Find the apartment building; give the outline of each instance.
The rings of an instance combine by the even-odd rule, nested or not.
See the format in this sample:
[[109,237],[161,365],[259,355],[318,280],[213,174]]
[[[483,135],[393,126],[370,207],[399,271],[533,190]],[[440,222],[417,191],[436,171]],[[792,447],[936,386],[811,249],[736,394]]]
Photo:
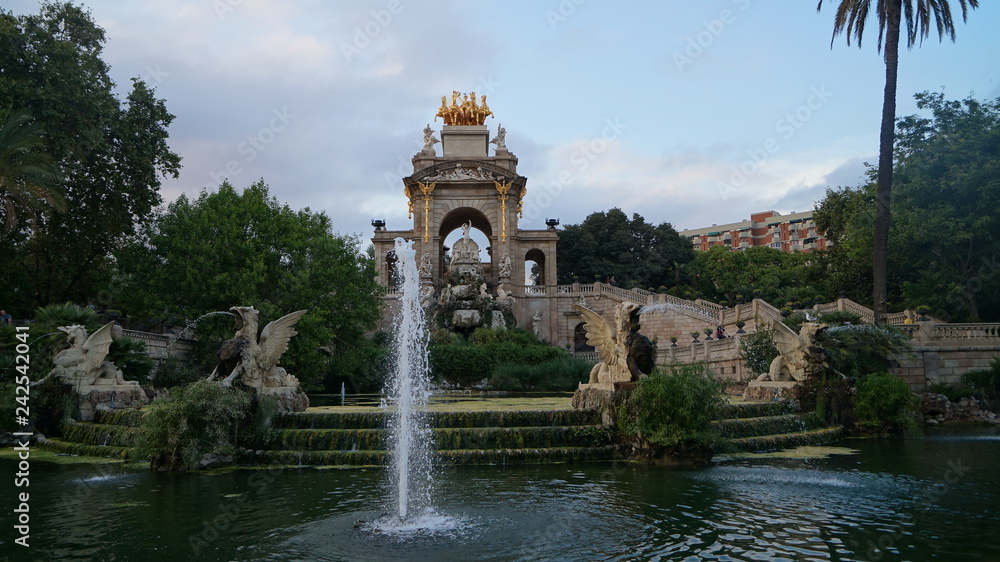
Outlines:
[[782,215],[774,211],[764,211],[751,214],[749,220],[694,229],[684,229],[678,234],[691,240],[695,251],[707,251],[711,246],[723,245],[738,249],[754,246],[766,246],[788,252],[821,250],[827,247],[827,240],[817,232],[812,211]]

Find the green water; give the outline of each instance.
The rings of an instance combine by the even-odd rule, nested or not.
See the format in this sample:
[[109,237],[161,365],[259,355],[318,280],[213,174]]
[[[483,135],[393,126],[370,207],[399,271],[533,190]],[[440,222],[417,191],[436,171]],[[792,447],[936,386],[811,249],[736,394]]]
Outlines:
[[437,472],[435,530],[389,533],[353,527],[358,520],[377,520],[386,502],[383,469],[310,469],[242,470],[212,474],[163,474],[115,466],[68,465],[34,462],[31,468],[31,548],[15,546],[11,529],[14,463],[1,461],[3,509],[2,553],[12,560],[639,560],[1000,560],[1000,433],[996,429],[974,428],[932,434],[923,439],[839,442],[861,452],[822,459],[732,459],[702,470],[679,470],[615,463],[447,468]]

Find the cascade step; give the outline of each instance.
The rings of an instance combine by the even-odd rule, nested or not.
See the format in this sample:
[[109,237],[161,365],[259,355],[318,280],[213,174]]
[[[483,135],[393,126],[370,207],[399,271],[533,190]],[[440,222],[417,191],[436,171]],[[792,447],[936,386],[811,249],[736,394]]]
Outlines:
[[813,414],[787,414],[783,415],[733,419],[725,419],[712,422],[722,437],[731,439],[800,432],[823,428],[824,424]]
[[67,442],[73,442],[87,445],[102,446],[133,447],[139,431],[138,427],[88,422],[77,422],[68,425],[63,430],[63,440]]
[[[430,426],[438,428],[507,427],[599,425],[601,421],[600,412],[577,410],[549,410],[533,411],[518,410],[514,411],[450,412],[431,412],[426,415]],[[276,419],[275,427],[281,429],[379,429],[385,427],[386,412],[302,412],[282,416]]]
[[720,419],[737,419],[775,416],[793,413],[791,408],[786,402],[742,402],[726,404],[722,408]]
[[[433,454],[438,464],[459,465],[503,464],[515,463],[520,464],[611,460],[614,455],[612,446],[602,447],[562,447],[540,448],[435,450]],[[384,466],[388,464],[389,452],[373,450],[343,451],[310,451],[266,450],[260,451],[245,460],[257,464],[277,464],[301,466]]]
[[[598,426],[546,426],[542,427],[509,427],[431,428],[435,445],[438,449],[481,449],[485,448],[512,449],[562,447],[570,446],[587,447],[597,443],[606,444],[610,442],[611,430]],[[286,429],[280,431],[274,447],[286,450],[384,450],[387,446],[388,430],[382,429]]]
[[782,449],[787,449],[807,445],[816,445],[830,442],[843,437],[843,427],[830,427],[801,432],[768,435],[733,439],[729,441],[730,446],[737,452],[767,452]]
[[65,441],[60,439],[39,437],[37,441],[36,445],[45,450],[60,454],[118,459],[126,460],[132,458],[134,449],[127,447],[91,445]]

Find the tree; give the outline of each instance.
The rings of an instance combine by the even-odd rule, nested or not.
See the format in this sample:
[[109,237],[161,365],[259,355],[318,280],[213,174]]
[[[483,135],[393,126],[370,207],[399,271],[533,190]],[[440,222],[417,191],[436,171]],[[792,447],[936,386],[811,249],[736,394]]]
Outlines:
[[896,182],[898,195],[893,214],[893,233],[910,273],[900,286],[903,297],[911,307],[930,305],[936,317],[969,321],[1000,320],[1000,241],[996,235],[1000,230],[1000,159],[1000,99],[982,103],[971,98],[960,101],[945,101],[942,93],[925,93],[916,94],[918,108],[932,112],[930,117],[914,115],[899,119],[898,130]]
[[646,222],[639,214],[633,214],[631,221],[618,207],[608,211],[591,213],[580,225],[566,225],[560,234],[558,272],[559,283],[588,282],[614,277],[622,284],[633,282],[641,288],[676,285],[679,281],[680,266],[691,261],[695,255],[689,241],[680,237],[671,224],[665,222],[655,226]]
[[[930,306],[935,317],[951,320],[986,321],[1000,320],[1000,266],[996,261],[1000,245],[993,233],[1000,231],[1000,218],[994,210],[1000,207],[1000,164],[995,157],[1000,146],[1000,100],[981,102],[975,100],[945,101],[942,94],[916,94],[918,108],[931,111],[931,117],[916,115],[901,118],[898,123],[894,199],[888,254],[894,266],[887,276],[887,300],[898,308],[915,308],[922,305]],[[829,190],[815,212],[817,227],[834,243],[823,260],[828,292],[843,292],[856,301],[864,297],[861,287],[869,283],[871,270],[864,270],[872,255],[871,222],[876,185],[872,182],[859,187]]]
[[146,84],[135,79],[124,104],[115,96],[108,67],[101,58],[106,35],[86,10],[68,3],[44,3],[38,16],[17,16],[0,11],[0,60],[4,61],[0,79],[0,98],[30,113],[45,133],[43,151],[51,155],[63,172],[66,202],[69,213],[41,215],[31,230],[4,239],[0,245],[0,259],[10,266],[2,274],[3,298],[18,303],[22,312],[48,303],[93,300],[108,283],[112,252],[122,246],[152,214],[161,201],[159,190],[161,178],[178,174],[180,158],[166,145],[167,127],[174,118]]
[[738,250],[723,246],[713,246],[707,251],[698,253],[697,258],[686,267],[688,276],[703,298],[732,305],[740,300],[749,301],[755,298],[760,298],[778,307],[789,306],[796,309],[814,302],[826,300],[826,296],[812,282],[810,270],[817,259],[816,254],[801,252],[784,252],[777,249],[761,246]]
[[19,212],[28,215],[29,223],[35,214],[46,206],[60,212],[66,212],[66,202],[59,189],[61,173],[54,159],[44,151],[44,140],[42,131],[25,111],[14,111],[9,107],[0,109],[0,198],[2,202],[0,213],[4,218],[5,231],[9,233],[16,228]]
[[[949,0],[917,0],[915,6],[912,0],[879,0],[874,7],[879,28],[878,48],[881,52],[885,40],[884,56],[886,73],[880,134],[873,254],[873,306],[875,323],[879,323],[886,312],[887,269],[895,123],[896,85],[898,70],[898,50],[901,26],[905,22],[907,30],[907,47],[912,48],[919,37],[921,41],[930,34],[933,19],[941,41],[946,33],[955,41],[955,29]],[[840,0],[835,14],[832,44],[837,35],[844,32],[849,46],[853,34],[860,48],[866,23],[873,6],[872,0]],[[967,17],[968,8],[978,8],[978,0],[959,0],[964,22]],[[823,0],[818,0],[817,11],[822,9]]]
[[[293,338],[281,364],[306,384],[315,382],[327,374],[332,355],[350,353],[379,319],[381,303],[372,260],[358,250],[358,240],[333,234],[328,216],[308,210],[294,211],[271,196],[262,179],[240,193],[225,181],[215,193],[203,191],[195,201],[182,195],[144,229],[141,237],[117,254],[120,273],[118,295],[132,316],[164,318],[179,323],[197,318],[211,311],[226,311],[232,306],[254,305],[261,312],[260,326],[290,312],[307,308],[309,312],[295,325],[299,335]],[[232,337],[231,322],[226,322],[221,337]]]

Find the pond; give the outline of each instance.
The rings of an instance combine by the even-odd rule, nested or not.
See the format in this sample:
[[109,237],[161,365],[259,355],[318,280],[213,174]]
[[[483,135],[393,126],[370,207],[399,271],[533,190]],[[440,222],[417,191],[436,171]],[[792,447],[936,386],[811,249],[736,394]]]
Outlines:
[[[660,559],[777,560],[1000,560],[1000,469],[1000,431],[981,427],[940,430],[918,439],[847,440],[837,443],[839,454],[821,458],[749,457],[723,460],[706,469],[686,470],[613,463],[438,468],[434,496],[437,509],[434,531],[382,532],[356,522],[376,520],[386,507],[384,473],[381,468],[236,470],[204,474],[167,474],[116,465],[65,464],[36,461],[31,464],[31,549],[13,545],[9,522],[4,527],[2,550],[16,560],[592,560]],[[14,492],[13,478],[2,478],[4,509],[10,522]],[[0,470],[12,477],[15,463],[8,456],[0,460]]]

